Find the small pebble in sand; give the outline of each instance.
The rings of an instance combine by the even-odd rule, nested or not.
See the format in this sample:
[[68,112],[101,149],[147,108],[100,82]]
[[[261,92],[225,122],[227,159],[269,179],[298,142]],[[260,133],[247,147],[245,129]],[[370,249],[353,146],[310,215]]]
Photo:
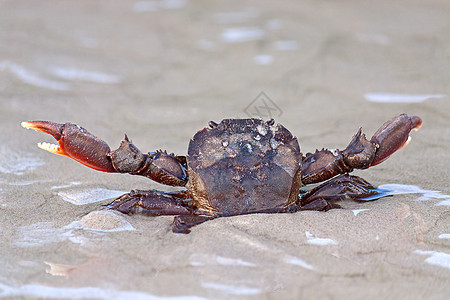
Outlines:
[[103,231],[114,231],[135,230],[129,222],[128,222],[121,216],[116,215],[114,212],[108,211],[93,211],[80,219],[76,224],[85,229]]

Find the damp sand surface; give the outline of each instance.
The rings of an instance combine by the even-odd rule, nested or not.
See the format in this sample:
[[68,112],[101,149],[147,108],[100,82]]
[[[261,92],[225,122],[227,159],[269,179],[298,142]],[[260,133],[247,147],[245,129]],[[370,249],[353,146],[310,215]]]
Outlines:
[[[370,298],[447,299],[450,292],[450,199],[449,174],[450,121],[449,4],[446,0],[357,2],[304,1],[276,3],[269,1],[210,1],[202,4],[187,0],[127,1],[38,1],[2,1],[0,9],[0,205],[0,298],[117,299],[351,299]],[[52,137],[23,129],[19,124],[26,120],[47,120],[78,123],[116,148],[125,132],[142,151],[165,150],[183,155],[193,134],[212,120],[249,117],[274,118],[298,137],[303,153],[323,148],[344,148],[361,125],[369,137],[385,121],[402,112],[422,117],[424,124],[418,132],[413,132],[410,144],[383,163],[367,170],[353,172],[377,186],[387,197],[362,203],[343,201],[344,209],[290,214],[259,214],[217,219],[195,227],[189,235],[171,233],[172,217],[127,216],[108,210],[106,205],[120,194],[133,189],[175,190],[140,177],[97,172],[70,160],[38,149],[37,142],[53,142]]]

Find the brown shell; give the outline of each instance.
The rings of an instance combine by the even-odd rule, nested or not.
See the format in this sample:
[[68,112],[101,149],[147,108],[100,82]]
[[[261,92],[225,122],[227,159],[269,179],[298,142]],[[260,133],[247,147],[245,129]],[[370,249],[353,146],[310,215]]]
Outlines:
[[297,140],[282,124],[270,125],[261,119],[226,119],[213,128],[206,128],[197,132],[190,142],[187,157],[189,180],[188,185],[193,204],[201,210],[205,210],[218,215],[230,215],[266,211],[277,211],[285,208],[297,201],[298,190],[301,185],[301,157],[300,148]]

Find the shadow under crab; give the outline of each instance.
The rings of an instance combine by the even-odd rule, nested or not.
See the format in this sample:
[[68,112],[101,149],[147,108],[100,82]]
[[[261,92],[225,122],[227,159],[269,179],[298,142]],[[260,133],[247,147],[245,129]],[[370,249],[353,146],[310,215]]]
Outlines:
[[[159,183],[174,186],[185,186],[186,190],[178,192],[167,192],[134,190],[114,200],[108,207],[126,214],[139,213],[152,216],[175,215],[172,230],[179,233],[189,233],[191,227],[214,218],[253,213],[284,213],[302,210],[325,210],[341,207],[335,202],[347,198],[357,200],[375,194],[374,187],[362,178],[347,174],[355,169],[364,169],[382,162],[408,142],[409,132],[420,127],[423,121],[418,117],[401,114],[383,124],[369,141],[360,129],[344,150],[322,150],[302,155],[297,139],[282,124],[275,124],[274,120],[265,121],[258,119],[226,119],[218,123],[210,122],[208,127],[198,131],[190,141],[187,156],[178,156],[162,151],[143,153],[125,136],[118,149],[111,151],[107,144],[78,125],[68,123],[62,124],[46,121],[35,121],[23,122],[22,126],[51,134],[59,142],[59,146],[40,142],[39,147],[50,152],[70,157],[96,170],[145,176]],[[299,194],[301,186],[326,181],[307,192]]]

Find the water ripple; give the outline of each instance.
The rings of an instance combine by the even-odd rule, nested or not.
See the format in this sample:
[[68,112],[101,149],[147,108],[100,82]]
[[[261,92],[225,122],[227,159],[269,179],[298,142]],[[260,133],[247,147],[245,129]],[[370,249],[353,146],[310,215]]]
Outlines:
[[37,168],[45,164],[44,161],[29,153],[18,152],[15,150],[11,150],[3,146],[0,149],[0,172],[8,174],[23,175],[27,171],[35,170]]
[[367,93],[363,95],[366,99],[366,100],[371,102],[392,103],[415,103],[422,102],[429,99],[436,98],[442,98],[447,96],[443,94],[407,94],[385,93]]
[[202,300],[206,298],[194,296],[161,297],[142,292],[134,291],[122,291],[96,287],[54,287],[36,284],[29,284],[15,287],[0,283],[0,297],[12,297],[25,296],[49,299],[61,299],[65,298],[70,299],[112,299],[119,300],[123,299],[148,300]]
[[63,82],[46,79],[40,76],[36,73],[10,61],[4,61],[0,63],[0,71],[8,71],[21,80],[25,83],[39,87],[53,90],[64,91],[69,90],[69,85]]
[[384,184],[373,190],[378,191],[378,194],[361,199],[365,201],[370,201],[375,200],[382,197],[395,195],[408,194],[423,194],[415,201],[424,201],[436,199],[445,199],[436,205],[449,205],[450,203],[446,204],[442,202],[450,202],[450,195],[442,194],[442,191],[432,190],[426,190],[414,185],[392,184]]
[[450,254],[444,253],[445,252],[431,251],[415,250],[414,252],[415,254],[424,255],[429,255],[429,257],[424,261],[429,264],[435,265],[449,269],[450,269]]

